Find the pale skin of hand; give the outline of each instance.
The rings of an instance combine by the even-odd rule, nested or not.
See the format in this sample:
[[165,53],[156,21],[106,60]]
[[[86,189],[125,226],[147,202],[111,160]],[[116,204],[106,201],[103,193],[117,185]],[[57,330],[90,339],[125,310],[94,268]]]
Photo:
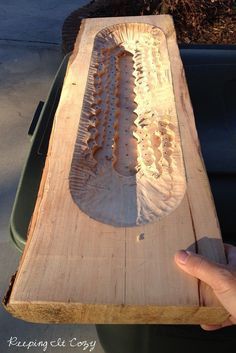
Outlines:
[[236,247],[228,244],[224,244],[228,263],[227,265],[222,265],[208,261],[207,259],[199,255],[183,250],[178,251],[175,256],[175,260],[178,266],[187,273],[195,277],[208,284],[212,289],[216,296],[224,307],[230,314],[229,318],[223,323],[220,325],[201,325],[202,328],[209,331],[236,324]]

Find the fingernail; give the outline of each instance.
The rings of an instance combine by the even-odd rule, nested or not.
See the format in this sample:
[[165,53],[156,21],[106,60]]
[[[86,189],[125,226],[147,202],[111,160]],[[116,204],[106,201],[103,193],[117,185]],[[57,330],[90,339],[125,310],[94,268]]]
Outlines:
[[176,259],[179,263],[184,264],[185,264],[190,254],[190,252],[189,251],[181,250],[177,252],[176,255]]

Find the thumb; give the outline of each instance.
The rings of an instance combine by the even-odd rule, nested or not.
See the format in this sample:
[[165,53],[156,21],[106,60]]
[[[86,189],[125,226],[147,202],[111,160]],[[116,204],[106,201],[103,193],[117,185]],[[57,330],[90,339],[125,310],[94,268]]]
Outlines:
[[236,318],[236,279],[231,271],[222,265],[213,263],[202,256],[186,251],[182,250],[177,252],[175,256],[175,260],[178,266],[187,273],[199,279],[209,285],[213,290],[215,294],[226,309]]

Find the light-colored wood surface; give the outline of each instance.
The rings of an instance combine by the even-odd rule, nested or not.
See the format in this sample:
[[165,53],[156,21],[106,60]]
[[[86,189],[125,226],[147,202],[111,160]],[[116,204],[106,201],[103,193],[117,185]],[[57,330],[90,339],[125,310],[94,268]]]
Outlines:
[[[174,262],[174,254],[178,249],[187,248],[209,257],[218,262],[225,263],[225,257],[217,218],[206,173],[202,159],[187,87],[177,45],[172,19],[168,16],[143,16],[115,18],[89,19],[84,21],[72,55],[70,59],[64,84],[52,131],[48,154],[36,206],[31,223],[27,244],[19,266],[17,274],[5,303],[7,310],[17,317],[34,322],[103,323],[211,323],[222,322],[228,315],[207,287],[178,269]],[[106,27],[122,23],[144,23],[156,26],[162,30],[165,36],[172,79],[173,91],[187,186],[179,205],[168,214],[151,223],[130,227],[118,227],[94,220],[82,212],[71,196],[69,178],[79,126],[95,35]]]

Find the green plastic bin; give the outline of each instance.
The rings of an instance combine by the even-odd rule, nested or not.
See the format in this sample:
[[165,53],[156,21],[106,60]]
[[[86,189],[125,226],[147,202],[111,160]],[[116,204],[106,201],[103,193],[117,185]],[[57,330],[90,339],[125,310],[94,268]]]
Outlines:
[[28,134],[31,138],[31,147],[25,162],[19,182],[10,220],[10,231],[11,237],[18,250],[22,252],[26,242],[28,228],[34,208],[45,162],[51,130],[55,113],[60,97],[62,87],[70,54],[67,54],[64,58],[58,70],[45,103],[40,101],[33,118]]

